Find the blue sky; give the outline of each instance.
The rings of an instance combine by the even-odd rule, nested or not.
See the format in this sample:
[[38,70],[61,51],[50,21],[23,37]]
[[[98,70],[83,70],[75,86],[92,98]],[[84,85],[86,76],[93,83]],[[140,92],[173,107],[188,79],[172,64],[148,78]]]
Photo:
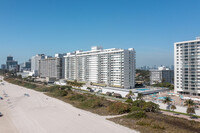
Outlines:
[[105,48],[135,48],[137,59],[137,66],[148,65],[169,65],[173,64],[173,43],[177,41],[191,40],[200,35],[200,0],[0,0],[0,64],[4,63],[7,55],[11,55],[20,62],[26,61],[32,56],[38,53],[44,53],[48,55],[53,55],[56,53],[62,53],[71,52],[79,49],[84,50],[89,50],[91,46],[97,45],[102,46]]

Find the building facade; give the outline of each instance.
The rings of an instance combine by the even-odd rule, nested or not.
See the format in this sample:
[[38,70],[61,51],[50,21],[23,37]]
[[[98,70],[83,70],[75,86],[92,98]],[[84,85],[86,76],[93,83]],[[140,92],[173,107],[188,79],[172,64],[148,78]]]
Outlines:
[[174,84],[174,71],[169,69],[165,67],[158,67],[158,69],[156,70],[150,70],[150,83],[151,85],[154,84],[165,82],[163,83],[169,83]]
[[31,71],[31,60],[28,61],[20,64],[20,72],[27,71]]
[[39,77],[44,78],[48,78],[61,79],[62,77],[62,58],[58,57],[47,57],[44,59],[39,60]]
[[1,67],[2,70],[5,70],[6,68],[6,64],[2,64]]
[[6,65],[6,69],[10,71],[14,71],[12,70],[16,71],[18,66],[18,62],[12,59],[14,58],[11,56],[7,56]]
[[196,38],[196,40],[187,41],[179,42],[174,43],[174,60],[175,68],[174,66],[175,76],[175,93],[185,94],[194,95],[199,95],[200,97],[200,38]]
[[45,55],[43,54],[38,54],[34,56],[31,58],[31,72],[33,72],[34,76],[37,76],[35,77],[39,76],[39,60],[46,58],[45,57]]
[[110,86],[124,88],[134,88],[135,86],[135,69],[136,65],[135,52],[133,48],[129,48],[128,50],[122,49],[115,49],[117,48],[109,49],[104,49],[101,47],[96,46],[91,48],[91,51],[77,51],[73,53],[67,53],[67,54],[63,59],[63,75],[65,79],[69,80],[73,80],[89,82],[103,84]]

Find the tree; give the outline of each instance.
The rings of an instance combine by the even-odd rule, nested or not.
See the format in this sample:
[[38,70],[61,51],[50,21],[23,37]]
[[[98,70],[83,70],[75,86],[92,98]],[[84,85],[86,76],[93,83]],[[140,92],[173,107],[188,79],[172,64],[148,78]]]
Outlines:
[[195,104],[193,100],[189,99],[184,102],[185,103],[184,106],[187,106],[189,109],[189,107],[193,107]]
[[172,105],[171,108],[173,111],[177,108],[176,107],[175,105]]
[[144,108],[145,112],[158,112],[160,110],[159,105],[152,102],[146,102],[144,105],[143,110]]
[[143,94],[139,93],[138,94],[137,99],[139,100],[143,100]]
[[191,115],[194,114],[195,114],[195,110],[194,106],[195,104],[193,100],[189,99],[184,102],[185,103],[184,106],[187,106],[187,112],[186,110],[187,114]]
[[167,109],[170,110],[170,107],[171,103],[170,105],[171,101],[171,97],[165,97],[163,101],[164,104],[167,104]]
[[171,102],[171,98],[167,96],[167,97],[164,98],[163,103],[166,104],[170,104]]
[[187,110],[187,114],[191,115],[191,117],[194,113],[195,115],[195,108],[193,107],[188,107]]
[[163,78],[162,81],[163,84],[165,82],[165,78]]
[[130,99],[132,95],[133,97],[134,93],[131,91],[129,91],[129,93],[125,96]]

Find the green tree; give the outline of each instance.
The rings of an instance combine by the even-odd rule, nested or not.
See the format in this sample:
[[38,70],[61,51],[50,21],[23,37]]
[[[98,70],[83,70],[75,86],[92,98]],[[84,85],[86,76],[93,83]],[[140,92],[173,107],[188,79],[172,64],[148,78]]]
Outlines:
[[187,106],[189,109],[189,107],[193,107],[195,104],[193,100],[189,99],[184,102],[184,106]]
[[152,102],[146,102],[143,108],[145,112],[158,112],[160,110],[159,105]]
[[132,91],[128,91],[130,92],[125,96],[130,99],[132,95],[133,97],[134,95],[134,93]]
[[164,104],[167,104],[167,109],[170,110],[171,101],[171,97],[165,97],[163,101]]
[[193,100],[189,99],[184,102],[184,106],[187,106],[187,112],[186,110],[187,114],[191,115],[194,114],[195,114],[195,107],[194,109],[195,104]]
[[191,115],[191,117],[194,113],[195,115],[195,108],[193,107],[188,107],[187,110],[187,114]]
[[171,108],[173,111],[177,108],[176,107],[175,105],[172,105]]
[[144,95],[140,93],[138,93],[137,99],[139,100],[143,100]]

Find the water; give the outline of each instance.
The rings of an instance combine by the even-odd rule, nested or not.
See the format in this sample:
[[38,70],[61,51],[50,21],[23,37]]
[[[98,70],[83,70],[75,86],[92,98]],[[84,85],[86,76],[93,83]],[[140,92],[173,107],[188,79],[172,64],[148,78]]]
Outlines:
[[135,89],[139,91],[144,91],[149,90],[151,89],[145,88],[141,89]]
[[[163,97],[159,97],[156,99],[165,100],[166,97],[165,96]],[[170,100],[173,101],[173,99]]]

